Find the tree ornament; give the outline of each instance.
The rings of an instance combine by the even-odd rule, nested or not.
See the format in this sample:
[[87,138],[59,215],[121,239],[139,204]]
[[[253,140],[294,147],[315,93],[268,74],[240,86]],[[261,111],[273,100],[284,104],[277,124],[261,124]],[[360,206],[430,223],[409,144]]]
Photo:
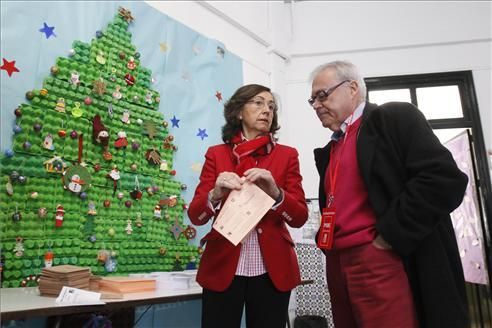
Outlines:
[[168,126],[168,122],[167,121],[163,121],[162,124],[164,128],[167,128]]
[[139,212],[136,213],[137,216],[135,224],[138,228],[141,228],[143,226],[143,222],[141,217],[141,213]]
[[33,199],[37,199],[39,195],[38,192],[35,191],[30,193],[30,198]]
[[66,134],[66,130],[62,129],[61,128],[58,132],[58,136],[61,138],[65,138]]
[[78,135],[77,131],[73,130],[72,130],[70,134],[70,136],[72,139],[76,139],[78,136]]
[[42,147],[48,150],[53,151],[55,148],[53,140],[53,137],[51,133],[48,133],[45,137],[43,143],[42,142]]
[[124,52],[122,51],[120,51],[119,54],[119,58],[122,60],[124,60],[126,56]]
[[128,201],[125,201],[125,205],[128,209],[129,208],[132,206],[132,202],[130,200],[126,200]]
[[56,208],[55,215],[55,227],[59,228],[60,227],[63,225],[64,215],[65,215],[65,211],[62,205],[60,204],[58,204]]
[[153,139],[156,134],[158,133],[157,128],[151,120],[147,120],[143,122],[143,126],[145,131],[144,133],[148,135],[150,139]]
[[56,65],[55,65],[51,67],[50,70],[50,71],[53,76],[57,76],[57,75],[59,72],[59,67]]
[[130,55],[129,60],[127,64],[127,68],[131,70],[133,70],[137,67],[136,66],[135,60],[133,56],[131,56]]
[[103,36],[103,32],[101,30],[97,30],[95,34],[98,39],[102,37]]
[[20,212],[18,211],[18,207],[16,204],[16,209],[14,213],[12,215],[12,219],[14,223],[15,223],[19,222],[22,218],[22,216]]
[[113,196],[116,192],[117,186],[120,179],[120,173],[117,167],[115,165],[112,170],[107,174],[107,178],[113,181]]
[[25,95],[28,100],[32,100],[33,99],[35,95],[34,92],[30,91],[26,92],[26,95]]
[[133,229],[132,227],[132,223],[131,219],[128,219],[127,221],[127,225],[125,229],[125,230],[128,235],[132,234]]
[[86,192],[81,192],[79,196],[82,200],[83,200],[87,199],[87,195],[88,196]]
[[137,164],[136,163],[132,163],[130,166],[130,168],[132,171],[136,171],[138,168]]
[[114,237],[116,233],[115,229],[112,227],[108,229],[108,234],[110,237]]
[[40,208],[38,210],[38,217],[41,218],[45,218],[47,215],[47,209],[44,207]]
[[97,241],[97,237],[95,235],[91,235],[88,239],[90,242],[95,243]]
[[17,107],[14,111],[14,115],[18,118],[22,117],[22,111],[21,107]]
[[19,257],[23,256],[24,251],[23,238],[19,236],[16,239],[16,243],[14,248],[13,251],[15,255],[15,256]]
[[84,99],[84,103],[88,106],[92,104],[92,99],[88,96]]
[[130,146],[133,148],[131,149],[135,151],[139,149],[140,145],[139,143],[133,140],[132,141],[132,145]]
[[27,181],[27,177],[22,175],[20,175],[18,179],[18,182],[21,184],[25,184]]
[[14,156],[14,151],[10,149],[6,149],[4,153],[7,158],[10,158]]
[[102,78],[99,79],[94,81],[93,83],[93,87],[92,91],[96,94],[100,96],[104,95],[106,92],[106,84]]
[[88,206],[88,212],[87,214],[91,216],[93,216],[97,215],[96,206],[94,201],[89,201]]
[[94,168],[93,166],[95,172],[99,172],[101,169],[101,165],[98,163],[94,164]]
[[46,88],[42,88],[39,92],[39,93],[42,97],[46,97],[48,94],[48,90]]
[[151,92],[147,92],[145,96],[145,102],[149,104],[149,105],[153,103],[152,94]]
[[65,103],[65,99],[63,98],[58,98],[55,108],[55,110],[61,113],[64,113],[65,111],[66,104]]
[[184,235],[186,238],[186,239],[190,240],[195,238],[197,232],[195,228],[189,225],[188,225],[186,229],[184,231]]
[[73,48],[69,50],[68,55],[70,57],[74,56],[76,53],[75,48],[74,50]]
[[101,119],[100,115],[95,115],[92,121],[93,129],[93,141],[98,144],[100,144],[106,148],[108,146],[109,140],[109,133],[108,131],[102,122]]
[[30,149],[32,146],[32,145],[29,141],[25,141],[23,144],[23,148],[26,150]]
[[135,83],[135,77],[132,75],[128,73],[126,75],[125,73],[124,79],[127,85],[129,86],[133,86]]
[[155,205],[154,210],[154,218],[159,219],[161,219],[162,218],[161,213],[161,206],[159,205]]
[[37,133],[39,133],[40,132],[42,128],[42,124],[38,123],[35,123],[33,126],[33,130]]
[[118,192],[117,194],[117,198],[121,200],[122,199],[124,198],[124,193],[122,192]]
[[140,58],[141,54],[139,52],[135,52],[134,55],[135,58],[138,59]]
[[20,126],[16,124],[15,124],[13,128],[13,130],[14,134],[18,134],[22,132],[22,130],[21,126]]
[[160,153],[156,150],[155,149],[151,149],[146,152],[145,157],[150,165],[160,165],[161,161]]
[[139,118],[136,120],[136,122],[138,125],[142,125],[143,124],[143,120]]
[[54,255],[54,254],[51,249],[52,248],[49,248],[44,255],[44,267],[47,268],[51,268],[53,263]]
[[105,201],[104,199],[103,205],[105,208],[109,208],[111,204],[110,200],[106,199]]
[[122,98],[122,95],[120,91],[121,88],[118,84],[115,88],[115,90],[112,94],[112,96],[113,98],[118,100]]
[[130,124],[130,116],[131,114],[129,110],[124,110],[123,114],[122,115],[121,121],[126,124]]
[[119,16],[123,19],[129,24],[133,22],[134,19],[130,11],[122,7],[120,7],[118,8]]
[[80,108],[81,104],[78,102],[74,102],[74,108],[72,108],[72,116],[78,118],[82,116],[83,115],[83,111],[81,107]]
[[70,83],[73,85],[78,86],[80,83],[80,76],[78,72],[77,71],[73,71],[72,73],[71,71]]
[[9,174],[11,175],[9,176],[11,181],[17,181],[20,175],[17,171],[13,171]]
[[176,241],[177,240],[178,240],[181,234],[182,232],[183,234],[184,229],[180,226],[178,221],[178,217],[175,217],[174,223],[173,224],[170,228],[170,230],[172,233]]
[[128,144],[126,132],[123,131],[119,131],[117,135],[118,137],[116,141],[114,143],[115,148],[119,149],[127,147]]
[[187,185],[185,184],[181,184],[181,190],[185,191],[186,189],[187,191]]
[[102,65],[106,64],[106,60],[104,56],[104,53],[100,50],[96,56],[96,62],[97,62]]

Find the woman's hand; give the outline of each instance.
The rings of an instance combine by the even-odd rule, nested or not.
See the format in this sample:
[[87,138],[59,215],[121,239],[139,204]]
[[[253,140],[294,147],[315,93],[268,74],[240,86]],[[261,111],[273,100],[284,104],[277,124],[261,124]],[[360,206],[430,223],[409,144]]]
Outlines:
[[226,193],[233,189],[240,190],[245,179],[240,177],[234,172],[221,172],[218,176],[216,180],[214,188],[211,191],[211,201],[216,202],[222,199]]
[[264,191],[271,197],[276,200],[280,197],[281,192],[279,187],[277,186],[275,181],[270,171],[265,169],[257,168],[252,168],[244,172],[244,176],[247,181],[254,183]]

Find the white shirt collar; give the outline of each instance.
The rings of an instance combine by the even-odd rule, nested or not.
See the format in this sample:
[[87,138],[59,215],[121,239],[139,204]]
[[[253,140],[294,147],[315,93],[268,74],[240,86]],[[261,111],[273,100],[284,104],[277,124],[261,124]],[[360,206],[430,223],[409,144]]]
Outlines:
[[340,127],[340,131],[335,131],[331,136],[331,140],[339,141],[340,136],[341,138],[344,134],[350,122],[352,125],[358,119],[362,116],[366,103],[367,102],[361,102],[357,107],[353,113],[352,115],[348,116],[346,120],[342,123]]

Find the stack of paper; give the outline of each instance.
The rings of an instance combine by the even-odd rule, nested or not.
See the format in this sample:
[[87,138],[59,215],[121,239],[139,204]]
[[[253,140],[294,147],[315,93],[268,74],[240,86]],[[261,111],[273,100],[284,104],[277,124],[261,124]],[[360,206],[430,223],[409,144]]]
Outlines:
[[133,277],[112,276],[114,277],[103,277],[99,282],[99,291],[103,293],[105,292],[112,293],[121,294],[139,292],[154,291],[156,288],[156,283],[155,279],[131,278]]
[[64,286],[82,289],[89,289],[90,272],[90,268],[70,265],[62,265],[49,268],[43,268],[42,271],[39,283],[39,290],[41,295],[52,296],[58,296]]

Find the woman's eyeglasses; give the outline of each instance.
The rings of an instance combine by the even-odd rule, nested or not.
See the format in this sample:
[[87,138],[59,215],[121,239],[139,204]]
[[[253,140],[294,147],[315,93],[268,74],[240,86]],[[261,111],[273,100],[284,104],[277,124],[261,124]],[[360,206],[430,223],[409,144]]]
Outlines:
[[263,108],[267,108],[272,112],[276,111],[277,107],[275,103],[273,102],[269,102],[267,103],[266,101],[258,99],[254,99],[247,101],[247,103],[251,103],[255,106],[257,110],[259,110]]
[[323,102],[340,86],[344,83],[346,82],[350,82],[350,80],[345,80],[330,88],[323,90],[318,91],[315,96],[312,97],[308,99],[308,102],[310,106],[314,106],[315,101],[318,100],[319,102]]

